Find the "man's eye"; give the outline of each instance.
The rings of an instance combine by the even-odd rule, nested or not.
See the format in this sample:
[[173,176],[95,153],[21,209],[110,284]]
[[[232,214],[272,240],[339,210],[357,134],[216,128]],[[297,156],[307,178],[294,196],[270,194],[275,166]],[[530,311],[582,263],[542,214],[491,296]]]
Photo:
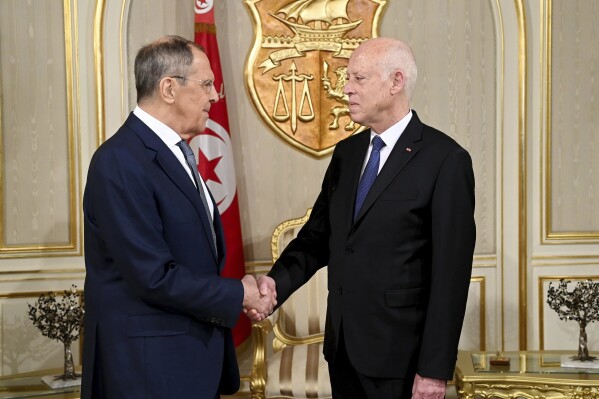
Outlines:
[[214,83],[213,81],[205,81],[203,85],[207,88],[212,88],[212,87]]

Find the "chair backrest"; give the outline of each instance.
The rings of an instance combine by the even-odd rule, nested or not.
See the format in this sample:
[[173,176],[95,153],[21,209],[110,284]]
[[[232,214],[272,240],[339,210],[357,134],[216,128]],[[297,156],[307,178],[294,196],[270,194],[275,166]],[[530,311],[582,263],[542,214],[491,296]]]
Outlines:
[[[290,296],[286,302],[279,309],[279,314],[273,330],[277,339],[284,345],[290,345],[305,344],[323,341],[325,324],[327,300],[327,269],[323,267],[305,284]],[[271,247],[273,263],[277,260],[284,249],[298,233],[307,221],[311,212],[311,207],[304,216],[300,218],[288,220],[280,224],[273,232],[271,243]]]

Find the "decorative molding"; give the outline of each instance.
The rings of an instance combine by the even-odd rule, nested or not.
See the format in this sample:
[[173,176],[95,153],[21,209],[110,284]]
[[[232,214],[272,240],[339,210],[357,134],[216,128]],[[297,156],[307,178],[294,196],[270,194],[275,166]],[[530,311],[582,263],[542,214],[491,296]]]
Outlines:
[[552,177],[553,173],[552,154],[552,71],[553,41],[553,0],[543,0],[541,7],[542,14],[540,19],[542,24],[541,32],[543,40],[543,51],[542,60],[543,70],[541,84],[542,89],[543,107],[541,126],[545,126],[542,133],[544,149],[541,153],[541,171],[543,175],[541,182],[542,186],[541,193],[541,244],[599,244],[599,231],[595,230],[587,231],[554,231],[552,213],[554,204],[552,193]]
[[81,280],[85,279],[85,271],[82,271],[80,275],[72,275],[56,277],[24,277],[11,279],[7,278],[0,278],[0,283],[28,282],[35,281],[62,281]]
[[582,255],[540,255],[532,256],[531,263],[531,267],[546,266],[565,266],[588,265],[599,265],[599,255]]
[[106,0],[97,0],[94,16],[93,44],[94,50],[94,64],[96,87],[96,120],[97,128],[96,147],[104,142],[106,136],[105,131],[105,91],[104,86],[105,82],[104,65],[104,29],[106,5]]
[[126,26],[131,5],[131,0],[122,0],[119,28],[119,47],[120,67],[122,80],[121,89],[121,109],[123,120],[126,119],[129,110],[127,106],[129,102],[128,89],[128,68],[127,70],[128,62],[127,56],[128,52],[125,46],[127,45],[126,36]]
[[[505,105],[505,96],[504,92],[505,78],[505,37],[503,15],[500,0],[495,0],[495,6],[497,10],[497,26],[499,27],[500,59],[500,67],[497,69],[501,71],[499,75],[499,104],[500,108],[498,121],[499,125],[499,151],[497,175],[499,190],[498,202],[499,206],[498,213],[498,221],[499,229],[497,237],[499,244],[499,254],[501,254],[500,263],[497,262],[497,255],[495,255],[495,266],[500,268],[497,272],[500,281],[500,291],[499,295],[503,298],[504,288],[504,233],[504,160],[504,143],[505,129],[504,125]],[[505,346],[505,339],[503,326],[505,325],[504,301],[501,300],[500,310],[501,328],[501,349],[503,350]],[[476,261],[478,257],[474,255],[475,267],[477,266]]]
[[[79,212],[77,207],[79,196],[77,180],[80,175],[80,168],[76,163],[76,137],[80,129],[79,120],[79,103],[78,99],[79,91],[79,68],[75,50],[78,46],[77,23],[77,1],[67,0],[62,0],[63,13],[65,77],[66,86],[65,91],[66,97],[67,159],[66,170],[68,174],[68,242],[57,244],[13,245],[5,243],[5,223],[0,223],[0,258],[31,258],[61,256],[79,256],[82,252],[81,246],[82,234],[79,227],[78,218]],[[0,183],[0,211],[5,212],[5,196],[4,173],[2,169],[4,162],[2,151],[0,153],[0,172],[2,176]],[[2,127],[0,123],[0,141],[2,139]],[[3,120],[0,112],[0,122]]]
[[527,174],[528,167],[527,156],[527,115],[528,103],[527,94],[528,90],[527,69],[527,47],[526,32],[527,24],[524,0],[514,0],[518,27],[518,161],[518,205],[519,209],[518,218],[518,260],[519,308],[519,350],[527,350],[527,326],[527,268],[528,248],[527,211],[528,201]]
[[490,384],[480,383],[472,384],[476,386],[476,393],[471,394],[459,389],[458,394],[465,399],[482,398],[499,398],[503,399],[522,398],[530,399],[543,398],[568,398],[599,399],[599,389],[594,387],[583,387],[571,385],[564,385],[564,387],[550,386],[541,382],[538,384],[533,383],[529,384],[517,383],[496,383]]

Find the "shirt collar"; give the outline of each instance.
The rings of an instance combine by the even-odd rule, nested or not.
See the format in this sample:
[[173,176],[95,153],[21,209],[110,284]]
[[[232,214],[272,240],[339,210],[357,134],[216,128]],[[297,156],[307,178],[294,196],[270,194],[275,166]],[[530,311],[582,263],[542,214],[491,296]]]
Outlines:
[[133,112],[136,116],[150,128],[169,148],[174,146],[183,139],[172,129],[165,124],[154,117],[142,109],[138,106],[136,106]]
[[[379,137],[385,142],[386,146],[391,151],[406,128],[411,119],[413,115],[411,109],[402,119],[383,132],[379,134]],[[372,138],[377,134],[372,131],[371,132],[370,142],[372,142]]]

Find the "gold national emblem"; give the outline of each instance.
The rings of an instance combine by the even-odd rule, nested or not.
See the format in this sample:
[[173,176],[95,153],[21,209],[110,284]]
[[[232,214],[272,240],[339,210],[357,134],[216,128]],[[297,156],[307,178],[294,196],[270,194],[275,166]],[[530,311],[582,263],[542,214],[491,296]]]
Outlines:
[[387,0],[245,0],[254,18],[255,39],[246,64],[246,80],[252,101],[258,112],[271,129],[290,144],[316,157],[330,153],[337,142],[361,130],[361,126],[351,121],[348,106],[348,98],[343,92],[346,80],[346,70],[348,59],[355,48],[363,41],[378,35],[379,21]]

